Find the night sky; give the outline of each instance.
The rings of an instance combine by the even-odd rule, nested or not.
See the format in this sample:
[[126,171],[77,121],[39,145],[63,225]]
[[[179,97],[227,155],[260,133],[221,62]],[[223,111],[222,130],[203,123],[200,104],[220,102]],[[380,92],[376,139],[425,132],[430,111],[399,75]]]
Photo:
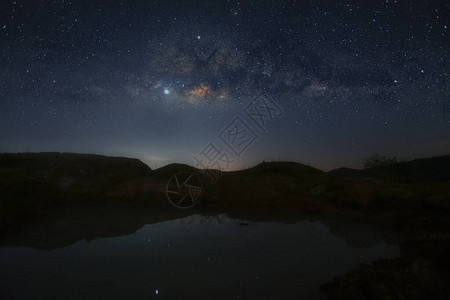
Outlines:
[[92,153],[140,158],[152,168],[175,162],[187,163],[229,161],[225,169],[232,170],[250,166],[263,160],[287,160],[301,162],[325,170],[343,166],[362,167],[365,157],[378,153],[404,160],[450,153],[450,107],[449,48],[450,6],[447,1],[327,1],[67,1],[0,1],[0,152],[33,152],[50,151]]

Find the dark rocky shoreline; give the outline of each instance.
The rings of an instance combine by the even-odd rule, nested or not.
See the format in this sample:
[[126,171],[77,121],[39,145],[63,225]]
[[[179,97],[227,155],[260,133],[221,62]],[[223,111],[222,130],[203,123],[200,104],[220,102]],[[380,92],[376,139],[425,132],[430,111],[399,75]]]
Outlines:
[[449,236],[441,237],[437,236],[407,241],[400,244],[401,254],[399,258],[378,260],[370,264],[361,264],[358,269],[353,270],[344,275],[335,277],[333,281],[322,286],[321,290],[326,293],[329,299],[444,299],[449,299],[450,265],[450,240]]
[[[199,205],[192,210],[186,211],[176,209],[169,204],[164,193],[166,182],[171,176],[180,171],[200,174],[199,170],[185,165],[175,164],[153,170],[136,159],[65,153],[23,153],[19,154],[0,154],[0,245],[20,245],[30,238],[28,228],[39,225],[42,232],[29,246],[45,249],[66,245],[81,239],[90,239],[100,236],[113,236],[134,232],[145,224],[159,222],[196,213],[211,215],[218,213],[226,213],[230,216],[248,220],[269,220],[285,222],[295,222],[307,215],[324,217],[337,216],[349,219],[362,220],[387,228],[395,228],[411,238],[401,244],[401,257],[394,259],[380,260],[338,277],[321,288],[330,299],[448,299],[448,289],[444,283],[448,279],[450,238],[442,234],[450,233],[450,156],[419,160],[378,168],[358,171],[342,169],[326,173],[305,165],[289,162],[267,162],[243,171],[225,172],[216,184],[203,177],[205,193]],[[109,228],[97,222],[98,214],[106,214],[106,218]],[[72,230],[73,234],[64,240],[58,240],[61,231],[66,234]],[[63,227],[60,221],[66,211],[70,212]],[[115,219],[123,219],[124,223],[115,227]]]

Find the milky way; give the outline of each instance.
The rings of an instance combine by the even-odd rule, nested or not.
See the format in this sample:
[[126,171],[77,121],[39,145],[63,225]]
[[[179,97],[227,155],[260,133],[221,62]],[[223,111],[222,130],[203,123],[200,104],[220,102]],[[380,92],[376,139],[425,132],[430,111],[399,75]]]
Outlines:
[[[1,1],[0,11],[0,151],[66,151],[121,155],[141,158],[153,168],[172,162],[193,163],[193,157],[212,141],[234,160],[233,169],[249,166],[262,160],[294,160],[325,169],[342,166],[361,167],[363,159],[376,152],[404,159],[450,153],[450,113],[449,46],[450,6],[444,1],[385,1],[344,1],[338,4],[322,1],[114,1]],[[246,124],[257,138],[239,155],[230,150],[220,137],[236,117]],[[262,93],[283,111],[260,128],[245,112],[245,108]]]

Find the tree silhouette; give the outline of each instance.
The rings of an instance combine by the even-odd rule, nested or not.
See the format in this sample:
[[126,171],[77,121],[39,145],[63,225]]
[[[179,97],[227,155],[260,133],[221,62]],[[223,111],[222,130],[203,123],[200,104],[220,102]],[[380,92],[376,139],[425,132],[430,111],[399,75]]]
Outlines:
[[376,153],[365,160],[364,165],[366,169],[371,168],[385,166],[392,165],[397,163],[397,158],[394,156],[393,158],[389,158],[386,156]]

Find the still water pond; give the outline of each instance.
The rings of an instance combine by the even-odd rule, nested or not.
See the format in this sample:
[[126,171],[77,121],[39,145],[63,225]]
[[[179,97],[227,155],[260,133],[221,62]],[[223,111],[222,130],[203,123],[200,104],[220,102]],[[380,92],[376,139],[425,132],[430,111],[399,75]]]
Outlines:
[[90,241],[83,240],[69,246],[52,250],[37,250],[26,247],[0,247],[0,298],[7,299],[190,299],[320,299],[325,297],[318,289],[320,285],[364,262],[369,262],[377,258],[398,256],[398,250],[394,235],[385,233],[367,225],[338,220],[328,221],[305,220],[291,224],[272,222],[245,222],[233,219],[225,215],[209,216],[194,215],[183,218],[144,226],[135,233],[124,236],[105,238],[96,238]]

